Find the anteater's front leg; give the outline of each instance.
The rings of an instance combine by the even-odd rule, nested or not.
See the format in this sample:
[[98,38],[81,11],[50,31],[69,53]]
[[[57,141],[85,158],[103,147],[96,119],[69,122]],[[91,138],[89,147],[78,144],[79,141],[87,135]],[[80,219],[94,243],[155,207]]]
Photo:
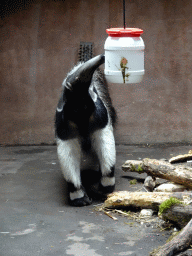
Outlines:
[[78,138],[74,138],[74,139],[65,140],[57,139],[57,151],[58,157],[64,177],[67,182],[68,186],[69,200],[70,205],[77,206],[83,206],[91,204],[91,201],[87,195],[81,183],[80,169],[81,157],[81,147]]

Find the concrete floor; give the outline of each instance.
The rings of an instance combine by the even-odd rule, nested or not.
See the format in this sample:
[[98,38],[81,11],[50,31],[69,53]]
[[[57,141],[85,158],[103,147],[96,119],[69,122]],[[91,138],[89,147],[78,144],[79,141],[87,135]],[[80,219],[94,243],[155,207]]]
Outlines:
[[[66,194],[66,185],[61,173],[57,158],[55,146],[21,146],[19,147],[0,147],[0,166],[0,256],[32,256],[36,255],[45,256],[51,255],[58,256],[68,255],[83,256],[104,256],[119,255],[146,256],[155,248],[165,243],[171,232],[167,231],[162,232],[152,224],[142,225],[124,217],[116,215],[118,220],[114,221],[103,213],[96,211],[94,205],[101,203],[95,200],[92,205],[80,208],[74,208],[67,205]],[[134,191],[141,187],[146,174],[139,175],[134,173],[125,173],[121,170],[121,166],[127,159],[152,158],[169,158],[174,155],[186,153],[191,149],[191,146],[178,145],[172,146],[149,146],[117,146],[116,183],[116,191],[123,190]],[[138,179],[137,186],[130,185],[129,181],[134,178]]]

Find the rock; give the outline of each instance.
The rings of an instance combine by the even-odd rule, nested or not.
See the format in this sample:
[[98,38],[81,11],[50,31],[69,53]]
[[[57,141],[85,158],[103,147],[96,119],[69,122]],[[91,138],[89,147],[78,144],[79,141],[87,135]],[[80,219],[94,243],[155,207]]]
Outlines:
[[156,184],[156,178],[155,177],[147,176],[144,182],[144,187],[145,187],[147,191],[152,192]]
[[182,192],[187,189],[186,188],[186,187],[182,185],[173,183],[168,182],[170,183],[168,183],[162,184],[155,188],[154,191],[157,192]]
[[139,215],[139,217],[151,217],[153,214],[153,210],[151,209],[142,209]]

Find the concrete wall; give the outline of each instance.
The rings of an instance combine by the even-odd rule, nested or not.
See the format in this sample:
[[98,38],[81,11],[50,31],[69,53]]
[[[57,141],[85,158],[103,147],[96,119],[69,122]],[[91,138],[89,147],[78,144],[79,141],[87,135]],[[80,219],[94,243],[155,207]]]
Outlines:
[[[78,59],[78,52],[81,41],[94,43],[94,55],[102,53],[105,40],[107,36],[105,29],[109,27],[123,27],[122,6],[122,0],[86,0],[46,1],[28,1],[27,6],[8,1],[9,5],[2,3],[0,26],[0,87],[0,108],[1,114],[0,137],[0,145],[54,143],[54,114],[61,89],[61,84],[66,74]],[[112,100],[117,111],[119,121],[115,132],[116,142],[125,144],[136,143],[192,142],[192,74],[191,70],[192,58],[192,1],[186,0],[150,0],[146,1],[140,0],[126,0],[126,22],[128,27],[138,27],[144,30],[143,38],[146,46],[145,53],[145,66],[146,74],[142,83],[125,85],[109,84]]]

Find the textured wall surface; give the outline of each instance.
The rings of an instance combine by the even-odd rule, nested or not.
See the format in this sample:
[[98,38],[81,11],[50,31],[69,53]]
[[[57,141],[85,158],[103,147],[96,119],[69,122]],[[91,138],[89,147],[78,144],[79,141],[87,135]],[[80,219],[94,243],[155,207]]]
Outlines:
[[[0,108],[1,114],[0,137],[0,145],[54,143],[54,114],[61,89],[61,84],[66,74],[77,61],[80,42],[93,42],[93,55],[103,53],[103,48],[107,35],[105,31],[107,27],[123,27],[122,0],[85,0],[45,1],[38,1],[29,1],[25,5],[18,1],[1,2],[0,37]],[[192,142],[192,74],[191,70],[192,58],[192,1],[184,0],[155,1],[132,0],[126,2],[126,19],[127,27],[138,27],[144,30],[142,37],[146,45],[145,54],[145,67],[146,73],[142,83],[125,85],[115,84],[109,84],[111,96],[118,115],[118,122],[115,133],[117,143],[129,144],[136,143]]]

